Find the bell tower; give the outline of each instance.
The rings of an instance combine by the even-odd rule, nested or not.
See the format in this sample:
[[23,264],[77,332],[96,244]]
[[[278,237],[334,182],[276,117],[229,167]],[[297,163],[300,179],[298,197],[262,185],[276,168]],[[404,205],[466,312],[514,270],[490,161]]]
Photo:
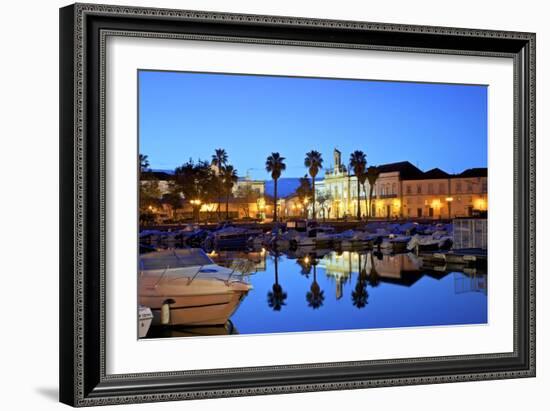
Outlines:
[[334,157],[334,168],[338,173],[341,172],[341,152],[337,149],[335,147],[333,155]]

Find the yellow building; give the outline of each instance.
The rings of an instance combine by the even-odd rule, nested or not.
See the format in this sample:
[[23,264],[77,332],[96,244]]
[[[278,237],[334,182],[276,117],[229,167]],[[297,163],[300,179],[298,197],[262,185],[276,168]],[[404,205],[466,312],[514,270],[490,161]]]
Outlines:
[[425,173],[419,178],[403,181],[404,192],[403,197],[403,217],[424,218],[449,218],[471,216],[477,213],[487,211],[487,168],[474,168],[455,175],[450,175],[439,169],[434,169]]
[[[355,218],[357,214],[358,200],[357,179],[342,162],[340,151],[334,149],[334,167],[326,170],[324,180],[316,183],[316,196],[329,194],[330,200],[327,206],[328,212],[327,217],[335,219],[346,218]],[[402,208],[402,187],[401,182],[403,178],[408,178],[423,174],[420,170],[409,162],[400,162],[377,166],[380,174],[373,189],[373,201],[370,207],[372,216],[391,218],[397,218],[401,216]],[[368,198],[370,186],[367,180],[364,186],[360,187],[359,202],[362,217],[366,217],[369,206]]]
[[250,176],[246,176],[238,179],[237,183],[233,186],[232,191],[233,196],[243,196],[249,193],[255,193],[258,195],[263,197],[265,193],[265,180],[255,180],[250,178]]
[[[373,188],[372,204],[369,204],[368,195],[370,187],[368,181],[360,189],[360,198],[361,216],[365,217],[368,209],[370,209],[370,217],[387,219],[406,218],[449,218],[471,216],[477,213],[487,211],[487,168],[475,168],[466,170],[459,174],[449,174],[437,168],[424,172],[409,162],[401,162],[385,164],[377,166],[380,174]],[[334,149],[334,166],[326,170],[324,179],[316,183],[316,196],[328,196],[329,200],[324,205],[328,219],[356,218],[358,205],[357,196],[357,179],[342,162],[341,152]],[[321,205],[317,203],[316,209],[321,211]],[[322,215],[318,210],[317,217]]]

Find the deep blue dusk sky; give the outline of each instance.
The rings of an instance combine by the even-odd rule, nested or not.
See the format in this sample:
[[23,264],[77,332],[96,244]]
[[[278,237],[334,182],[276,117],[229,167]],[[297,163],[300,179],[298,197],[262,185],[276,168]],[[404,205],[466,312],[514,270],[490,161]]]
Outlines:
[[215,148],[225,148],[233,165],[243,177],[248,171],[253,178],[270,179],[264,168],[265,158],[275,150],[286,158],[287,169],[282,177],[299,177],[307,173],[303,164],[305,152],[315,149],[322,153],[326,169],[332,165],[332,152],[335,147],[342,151],[343,162],[347,164],[350,152],[357,149],[365,151],[369,166],[407,160],[424,170],[438,167],[453,174],[469,167],[487,167],[487,87],[479,86],[305,78],[139,71],[139,115],[140,153],[148,155],[151,169],[172,169],[192,158],[210,160]]

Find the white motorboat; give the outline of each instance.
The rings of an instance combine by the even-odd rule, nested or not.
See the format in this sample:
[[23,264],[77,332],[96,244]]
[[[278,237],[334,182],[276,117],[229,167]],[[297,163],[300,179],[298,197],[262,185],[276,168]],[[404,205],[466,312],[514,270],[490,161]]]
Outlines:
[[138,334],[139,338],[144,338],[147,334],[151,325],[153,318],[152,312],[150,308],[139,304],[138,309]]
[[378,235],[359,230],[350,230],[345,231],[340,234],[340,248],[343,249],[370,248],[372,248],[379,237]]
[[420,251],[434,251],[439,250],[450,249],[452,245],[452,237],[447,235],[442,234],[440,235],[433,234],[431,235],[414,235],[410,240],[407,245],[407,250],[419,252]]
[[390,252],[395,253],[399,253],[403,252],[407,250],[407,246],[411,238],[410,236],[407,236],[391,234],[389,236],[383,239],[379,246],[381,250]]
[[329,226],[315,226],[311,227],[308,227],[305,232],[300,232],[296,231],[290,234],[290,243],[298,247],[323,246],[331,245],[335,242],[339,241],[340,237],[336,233],[334,228]]
[[217,265],[199,248],[167,250],[148,253],[140,256],[139,292],[138,296],[139,304],[149,307],[153,314],[153,325],[218,325],[225,324],[236,309],[241,301],[252,287],[242,273],[238,272],[237,267],[228,268]]

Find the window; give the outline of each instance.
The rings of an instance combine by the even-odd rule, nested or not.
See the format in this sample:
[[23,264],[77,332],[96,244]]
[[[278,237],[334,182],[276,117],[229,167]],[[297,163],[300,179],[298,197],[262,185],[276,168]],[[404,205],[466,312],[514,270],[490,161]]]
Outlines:
[[428,194],[433,194],[433,183],[429,183],[428,186]]
[[483,193],[487,193],[487,181],[488,180],[484,179],[482,181],[482,191]]
[[459,180],[456,184],[456,191],[457,193],[461,193],[462,191],[462,184]]
[[410,195],[411,193],[412,195],[412,189],[411,185],[406,185],[406,194]]
[[473,191],[473,186],[471,182],[467,182],[467,192],[470,193]]
[[422,192],[422,188],[421,184],[418,184],[417,187],[417,194],[421,194]]
[[392,183],[392,193],[390,194],[396,194],[396,184],[394,183]]
[[443,183],[439,183],[439,194],[445,194],[445,184]]

